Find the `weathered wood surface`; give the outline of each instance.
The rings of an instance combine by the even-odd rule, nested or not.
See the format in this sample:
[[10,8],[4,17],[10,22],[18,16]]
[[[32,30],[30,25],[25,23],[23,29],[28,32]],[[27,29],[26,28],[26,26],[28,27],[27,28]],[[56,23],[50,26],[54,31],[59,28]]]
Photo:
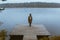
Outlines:
[[37,35],[38,35],[45,36],[43,35],[49,36],[50,34],[47,30],[43,25],[33,25],[30,27],[27,25],[19,25],[15,27],[12,31],[10,35],[24,35],[23,40],[37,40]]
[[33,35],[31,34],[36,35],[50,35],[50,34],[47,30],[43,25],[33,25],[30,27],[27,25],[19,25],[15,27],[12,31],[10,35]]

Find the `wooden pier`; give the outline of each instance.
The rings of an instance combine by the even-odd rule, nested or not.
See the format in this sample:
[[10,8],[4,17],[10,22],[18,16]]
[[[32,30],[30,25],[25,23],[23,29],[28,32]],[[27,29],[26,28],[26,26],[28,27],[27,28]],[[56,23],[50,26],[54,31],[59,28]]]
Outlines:
[[48,37],[50,34],[47,30],[43,25],[33,25],[30,27],[27,25],[17,25],[12,31],[10,34],[10,40],[37,40],[41,39],[48,40]]

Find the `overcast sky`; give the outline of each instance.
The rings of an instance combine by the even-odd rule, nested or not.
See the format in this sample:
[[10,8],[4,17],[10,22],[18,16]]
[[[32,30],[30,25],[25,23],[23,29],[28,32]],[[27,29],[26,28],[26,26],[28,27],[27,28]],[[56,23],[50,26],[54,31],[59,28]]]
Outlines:
[[[27,2],[49,2],[60,3],[60,0],[8,0],[3,3],[8,3],[6,2],[11,3],[16,3]],[[3,2],[0,0],[0,4],[1,3]]]

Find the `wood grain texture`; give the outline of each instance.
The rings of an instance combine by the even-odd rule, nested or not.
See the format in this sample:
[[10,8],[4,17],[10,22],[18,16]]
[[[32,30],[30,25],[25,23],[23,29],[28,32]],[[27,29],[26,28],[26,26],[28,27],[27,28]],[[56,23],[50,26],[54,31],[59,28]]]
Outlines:
[[[46,39],[49,37],[45,37],[50,35],[50,34],[47,30],[43,25],[33,25],[30,27],[27,25],[17,25],[12,31],[10,34],[11,35],[24,35],[23,40],[37,40],[37,35],[40,35],[41,38],[41,36]],[[10,35],[10,37],[11,37],[11,36]],[[16,37],[15,36],[15,38],[16,38]]]

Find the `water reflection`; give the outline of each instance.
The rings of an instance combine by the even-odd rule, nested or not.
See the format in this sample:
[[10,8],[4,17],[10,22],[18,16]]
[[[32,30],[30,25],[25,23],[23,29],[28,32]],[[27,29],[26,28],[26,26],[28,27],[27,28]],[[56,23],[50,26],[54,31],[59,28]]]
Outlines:
[[42,24],[45,25],[45,26],[52,35],[60,35],[60,31],[59,33],[60,27],[60,8],[5,8],[5,10],[1,12],[0,13],[0,22],[1,20],[4,24],[0,26],[0,29],[5,29],[9,31],[11,31],[14,27],[16,24],[28,24],[28,19],[27,21],[29,13],[33,13],[32,14],[33,19],[32,24],[37,24],[35,25],[40,24],[38,25]]
[[0,27],[3,23],[4,22],[0,22]]

